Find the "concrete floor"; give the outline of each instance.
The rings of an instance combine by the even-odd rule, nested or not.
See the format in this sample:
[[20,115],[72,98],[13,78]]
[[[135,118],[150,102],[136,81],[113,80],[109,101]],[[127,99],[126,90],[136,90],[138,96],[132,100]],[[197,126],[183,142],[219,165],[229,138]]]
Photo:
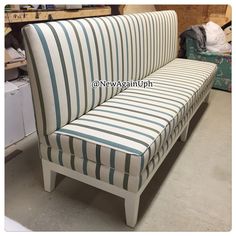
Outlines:
[[[213,90],[210,97],[209,105],[203,105],[192,120],[188,139],[186,143],[177,142],[148,186],[141,196],[138,224],[134,230],[139,231],[227,231],[231,229],[231,93]],[[21,149],[23,152],[7,163],[5,171],[5,215],[34,231],[88,231],[128,231],[133,230],[125,225],[124,206],[123,199],[71,179],[60,176],[57,179],[58,184],[54,192],[50,193],[44,192],[43,186],[41,166],[37,150],[37,136],[33,134],[6,151],[8,152],[15,148]]]

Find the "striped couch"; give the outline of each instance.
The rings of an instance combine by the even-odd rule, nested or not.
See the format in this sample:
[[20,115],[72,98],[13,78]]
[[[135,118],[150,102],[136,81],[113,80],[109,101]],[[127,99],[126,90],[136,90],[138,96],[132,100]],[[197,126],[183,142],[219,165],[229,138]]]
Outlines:
[[[51,192],[55,186],[56,173],[60,173],[125,198],[125,209],[127,225],[134,227],[137,220],[139,201],[141,194],[173,145],[180,135],[182,141],[186,140],[189,121],[199,106],[209,94],[216,69],[216,64],[176,58],[177,50],[177,17],[175,11],[165,11],[121,16],[117,16],[60,21],[27,25],[22,31],[25,44],[33,97],[40,152],[42,161],[45,190]],[[139,87],[130,87],[125,89],[121,87],[104,87],[93,88],[92,83],[99,80],[110,81],[132,81],[143,80],[152,82],[152,86],[147,88]]]

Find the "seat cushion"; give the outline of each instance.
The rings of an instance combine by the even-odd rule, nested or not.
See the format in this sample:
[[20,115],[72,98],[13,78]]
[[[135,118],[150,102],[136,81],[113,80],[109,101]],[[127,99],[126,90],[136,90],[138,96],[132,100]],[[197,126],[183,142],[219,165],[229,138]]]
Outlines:
[[[177,126],[203,94],[207,92],[212,82],[212,78],[215,72],[216,68],[215,64],[183,59],[176,59],[146,78],[152,82],[154,86],[147,88],[135,87],[131,87],[79,118],[59,129],[48,137],[51,149],[60,150],[61,154],[57,156],[59,164],[63,165],[64,162],[62,153],[72,154],[76,158],[87,160],[133,176],[139,176],[151,160],[158,152]],[[86,162],[84,162],[82,171],[86,174],[87,170]],[[49,153],[48,157],[50,161]]]
[[[208,90],[215,72],[216,68],[215,64],[183,59],[176,59],[146,78],[152,82],[153,86],[149,88],[130,87],[118,95],[92,110],[78,119],[66,125],[49,136],[50,149],[55,150],[59,149],[61,151],[56,160],[52,160],[48,151],[48,159],[63,165],[63,157],[62,153],[72,154],[73,158],[78,158],[96,163],[129,175],[138,176],[158,152],[177,126],[202,94]],[[87,173],[86,161],[83,166],[83,173]]]

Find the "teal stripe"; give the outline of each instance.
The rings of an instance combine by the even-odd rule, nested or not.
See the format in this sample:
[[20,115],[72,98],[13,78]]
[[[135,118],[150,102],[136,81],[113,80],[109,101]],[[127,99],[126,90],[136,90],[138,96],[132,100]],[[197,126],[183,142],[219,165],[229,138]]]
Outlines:
[[151,64],[152,54],[151,50],[152,52],[151,48],[152,44],[151,46],[151,38],[153,31],[151,31],[150,15],[145,14],[144,17],[148,33],[147,34],[147,39],[149,39],[148,42],[147,46],[148,52],[147,56],[148,60],[147,74],[148,76],[151,72]]
[[[147,39],[149,31],[148,33],[147,31],[147,27],[144,26],[144,22],[145,20],[144,15],[146,14],[141,14],[140,18],[141,16],[142,18],[141,23],[143,32],[142,35],[143,39],[142,37],[142,42],[143,42],[142,46],[140,45],[143,49],[143,53],[142,57],[144,58],[144,61],[141,66],[141,60],[140,63],[140,69],[142,65],[143,67],[143,73],[141,77],[142,78],[146,76],[147,76],[147,72],[148,62],[147,52],[148,46]],[[145,41],[145,36],[146,38],[146,44]]]
[[[101,72],[100,58],[99,55],[98,42],[96,34],[93,26],[91,22],[89,21],[91,20],[85,19],[84,19],[89,25],[92,31],[94,41],[95,45],[96,53],[97,64],[98,74],[99,78],[98,76],[98,80],[101,80],[102,77]],[[98,102],[99,100],[98,105],[102,104],[101,103],[102,95],[102,87],[99,87],[99,98]]]
[[[154,60],[153,71],[157,70],[157,66],[158,54],[157,50],[158,46],[157,48],[157,43],[159,43],[158,40],[158,34],[157,36],[158,31],[159,30],[154,30],[154,50],[153,48],[154,52]],[[158,26],[156,14],[155,13],[153,19],[155,23],[154,25],[156,29],[158,28]]]
[[161,38],[161,21],[159,17],[159,14],[157,14],[155,19],[158,18],[157,21],[158,24],[157,29],[159,30],[156,30],[157,37],[157,41],[156,41],[158,44],[157,49],[158,53],[156,57],[157,59],[157,64],[156,69],[159,69],[161,65],[162,49],[161,42],[163,42]]
[[181,86],[180,87],[181,83],[176,82],[172,81],[172,84],[168,84],[169,81],[162,82],[155,80],[154,83],[156,82],[159,86],[159,84],[162,85],[162,84],[168,86],[173,87],[173,83],[174,83],[174,87],[177,88],[186,89],[192,91],[193,93],[197,92],[194,90],[189,88],[185,88],[188,86],[189,85],[184,85],[185,87]]
[[[155,124],[156,125],[160,126],[160,125],[159,123],[149,119],[146,119],[139,117],[134,116],[121,113],[107,110],[102,110],[98,108],[95,109],[98,111],[108,113],[120,115],[126,117],[128,117],[144,121]],[[160,127],[164,128],[165,138],[166,136],[166,130],[164,125],[164,127],[162,126]],[[160,136],[161,138],[161,133]]]
[[166,45],[165,44],[165,49],[164,53],[165,55],[164,60],[165,58],[164,62],[164,66],[168,61],[168,55],[170,48],[169,48],[170,46],[168,41],[169,41],[168,35],[167,33],[168,29],[167,31],[168,24],[169,22],[167,21],[165,15],[167,14],[162,14],[162,17],[163,21],[161,22],[165,22],[164,29],[164,35],[165,35],[164,39],[165,39],[164,41]]
[[147,175],[147,179],[149,176],[149,171],[150,173],[149,169],[149,165],[147,165],[146,169]]
[[153,52],[152,48],[153,48],[152,40],[153,32],[152,28],[153,24],[152,26],[153,21],[151,24],[151,18],[152,20],[151,14],[149,15],[145,15],[146,22],[147,26],[147,29],[149,33],[148,34],[149,41],[148,46],[148,51],[147,55],[148,61],[147,76],[148,75],[153,71],[151,71],[152,67],[151,69],[152,63],[151,63],[153,56]]
[[[104,60],[104,68],[105,76],[105,80],[108,81],[108,77],[107,62],[106,50],[105,43],[104,34],[99,23],[98,24],[98,20],[96,18],[92,18],[96,23],[99,29],[102,41],[103,50],[104,58],[103,56]],[[105,101],[107,100],[108,92],[108,87],[106,87],[106,92]]]
[[155,16],[154,18],[153,14],[150,14],[152,22],[151,24],[152,28],[151,30],[153,38],[151,52],[152,50],[152,63],[151,72],[155,71],[154,70],[155,65],[156,49],[156,38],[154,32],[158,30],[155,30],[156,24],[155,26],[154,20]]
[[135,44],[133,49],[133,53],[134,51],[136,52],[136,56],[132,55],[132,57],[136,59],[135,61],[136,62],[132,64],[133,72],[134,72],[136,73],[132,75],[135,77],[131,78],[131,80],[135,80],[137,79],[137,75],[138,59],[138,46],[137,41],[138,35],[134,21],[132,17],[134,15],[130,16],[130,22],[134,23],[133,24],[134,36],[134,41],[133,39],[132,43]]
[[[171,111],[175,113],[176,115],[178,112],[176,110],[163,106],[155,104],[152,102],[155,100],[151,99],[147,99],[153,103],[151,103],[146,102],[133,99],[129,99],[132,98],[136,98],[143,99],[141,98],[136,96],[132,96],[126,95],[124,96],[115,97],[114,96],[113,101],[117,99],[117,100],[121,100],[135,102],[141,104],[153,106],[165,109],[169,111]],[[145,101],[147,100],[146,98]],[[163,113],[165,113],[164,111]]]
[[123,186],[124,189],[127,190],[128,190],[128,184],[129,174],[128,173],[124,173]]
[[[158,90],[158,95],[161,95],[168,96],[168,97],[180,99],[186,102],[188,102],[188,100],[181,97],[175,95],[175,93],[172,93],[168,94],[160,92],[162,90]],[[157,94],[157,91],[152,89],[148,89],[147,93],[153,95]],[[179,103],[184,106],[185,104],[179,101],[178,101],[175,99],[165,98],[175,102]],[[136,91],[136,89],[132,89],[135,91]]]
[[71,137],[69,137],[69,145],[70,153],[74,155],[74,149],[73,142],[73,138]]
[[164,48],[166,40],[165,35],[165,25],[164,20],[162,14],[159,14],[159,16],[161,19],[160,21],[161,27],[160,29],[162,38],[160,39],[161,41],[161,47],[159,48],[161,53],[160,52],[160,57],[161,65],[159,66],[163,66],[164,65],[164,61],[166,56],[165,53],[166,53],[164,49],[166,48]]
[[110,103],[114,103],[121,104],[133,107],[142,108],[140,109],[148,110],[156,112],[167,115],[168,116],[171,118],[174,118],[174,116],[166,112],[161,111],[156,109],[152,109],[148,107],[131,104],[124,103],[119,101],[119,100],[123,100],[119,98],[117,98],[118,101],[110,100],[106,102]]
[[127,19],[131,17],[128,16],[123,16],[127,21],[128,26],[130,35],[130,40],[131,38],[130,43],[131,41],[130,46],[127,51],[128,51],[130,47],[131,53],[131,59],[130,63],[131,67],[131,74],[129,78],[128,76],[129,80],[132,80],[133,78],[133,59],[134,61],[133,54],[133,38],[130,24],[130,21]]
[[96,144],[96,172],[95,170],[96,174],[96,179],[100,179],[100,174],[101,160],[100,155],[101,149],[101,145]]
[[121,30],[120,23],[118,22],[117,17],[112,17],[116,23],[118,27],[120,37],[121,47],[121,54],[122,54],[121,58],[121,62],[122,68],[121,66],[122,70],[121,68],[122,73],[121,73],[122,75],[120,80],[123,81],[124,81],[124,76],[125,78],[124,73],[124,49],[123,40],[124,42]]
[[[138,33],[138,37],[136,38],[139,38],[139,47],[136,40],[136,75],[135,80],[140,80],[141,72],[140,74],[141,70],[141,56],[142,58],[141,54],[142,48],[144,51],[145,47],[146,46],[141,46],[141,41],[143,41],[143,45],[144,43],[143,37],[142,39],[140,38],[145,36],[144,35],[144,31],[142,35],[141,34],[141,27],[137,17],[135,16],[137,15],[133,15],[133,17],[134,17],[136,21],[138,26],[137,29]],[[138,53],[139,51],[139,56],[137,55]],[[143,25],[142,28],[143,30]]]
[[[93,62],[91,50],[91,47],[89,39],[88,34],[84,26],[80,21],[80,20],[75,21],[80,25],[84,34],[86,41],[86,51],[88,51],[89,61],[90,72],[91,82],[94,81],[94,75]],[[91,85],[92,95],[92,100],[91,109],[94,108],[95,98],[95,91],[92,87]],[[89,108],[86,110],[90,110]]]
[[[177,19],[175,19],[175,15],[172,13],[170,13],[171,25],[171,32],[177,35],[176,32],[176,27]],[[171,58],[172,58],[174,57],[176,52],[175,51],[175,45],[176,41],[175,43],[172,37],[172,41],[171,46],[172,44],[171,51]]]
[[125,127],[117,125],[114,124],[109,122],[110,123],[103,122],[101,121],[88,119],[84,118],[80,118],[79,120],[86,121],[94,123],[102,124],[108,126],[117,128],[128,131],[136,133],[147,137],[153,140],[154,138],[154,137],[145,133],[135,130]]
[[[168,70],[168,72],[163,71],[165,70],[158,72],[158,73],[151,76],[150,79],[153,79],[153,82],[159,83],[159,80],[166,82],[171,82],[175,81],[179,83],[180,84],[192,85],[194,86],[190,86],[189,89],[189,91],[191,87],[196,89],[196,87],[200,87],[202,84],[202,80],[200,83],[199,80],[194,81],[194,76],[188,75],[183,75],[180,71],[176,70],[172,70],[174,69],[172,68]],[[196,90],[192,90],[193,93]],[[173,84],[169,84],[172,86],[173,86]],[[187,88],[184,89],[188,89],[188,86]]]
[[59,150],[62,150],[61,141],[60,137],[61,139],[61,135],[60,134],[56,134],[56,139],[57,145]]
[[127,190],[128,188],[128,182],[129,174],[128,174],[130,171],[130,162],[131,156],[130,154],[126,154],[125,163],[125,172],[123,182],[123,188]]
[[[145,30],[143,18],[143,14],[140,15],[141,20],[140,20],[141,22],[140,33],[142,28],[142,33],[140,35],[140,40],[141,38],[140,45],[140,75],[139,79],[141,79],[148,75],[147,74],[145,71],[145,69],[146,69],[148,65],[147,61],[147,59],[145,63],[145,53],[147,50],[147,43],[145,44],[144,38],[148,36],[148,32],[146,31],[145,33]],[[143,74],[141,74],[141,69],[142,65],[144,67],[143,72]],[[141,62],[141,58],[144,58],[144,62],[142,64]],[[141,42],[143,42],[143,43],[141,46]],[[141,48],[143,48],[143,49],[141,52]],[[141,53],[142,51],[142,55]]]
[[[115,40],[115,43],[116,47],[115,45],[116,51],[116,63],[117,71],[116,69],[117,73],[117,81],[120,79],[119,74],[119,58],[118,47],[117,38],[116,34],[117,34],[112,21],[111,22],[110,18],[107,18],[107,19],[111,24]],[[116,92],[115,94],[117,94],[118,86]]]
[[[191,95],[191,96],[181,93],[169,90],[168,91],[168,86],[167,88],[159,85],[159,87],[157,91],[166,92],[167,92],[171,94],[179,95],[184,97],[187,99],[180,98],[187,102],[189,102],[189,100],[191,100],[194,95]],[[178,98],[177,95],[176,98]]]
[[58,23],[62,28],[66,37],[70,52],[70,55],[72,63],[74,76],[75,85],[76,93],[77,109],[77,116],[79,115],[80,109],[80,104],[79,87],[79,83],[78,85],[79,78],[77,74],[75,58],[72,45],[69,34],[68,33],[66,28],[62,22],[58,21]]
[[75,156],[73,155],[71,155],[71,159],[70,162],[72,171],[73,170],[75,170]]
[[[144,167],[144,152],[141,156],[141,160],[140,173],[141,173]],[[146,151],[145,150],[145,152],[146,152]]]
[[49,161],[52,162],[51,151],[51,147],[48,147],[47,150],[47,156]]
[[[132,104],[123,103],[119,101],[119,98],[118,101],[108,101],[108,103],[113,103],[128,105],[128,106],[140,108],[148,111],[150,110],[156,112],[167,115],[168,116],[172,119],[170,120],[166,120],[168,119],[163,118],[160,116],[152,115],[155,116],[156,118],[163,119],[166,121],[167,121],[168,124],[171,125],[171,121],[173,121],[173,127],[175,127],[175,121],[174,116],[168,113],[160,111],[160,110],[155,109],[147,108],[140,106]],[[150,114],[149,114],[149,115],[153,116]]]
[[129,173],[130,169],[130,164],[131,154],[126,154],[125,165],[125,172]]
[[114,178],[115,162],[115,150],[113,149],[111,149],[110,154],[110,166],[109,179],[109,183],[112,184],[114,183]]
[[58,156],[59,162],[60,165],[63,166],[63,162],[62,155],[63,154],[62,151],[59,150]]
[[83,56],[83,52],[81,43],[81,39],[80,38],[77,30],[74,24],[73,25],[73,21],[68,21],[72,27],[75,34],[79,49],[80,53],[79,53],[82,69],[83,78],[84,90],[84,108],[85,110],[80,114],[84,114],[86,111],[88,102],[87,89],[87,80],[85,70],[85,65]]
[[44,36],[44,34],[40,28],[37,24],[35,24],[31,26],[33,26],[37,32],[41,42],[47,62],[50,75],[50,80],[52,85],[54,101],[55,105],[56,119],[56,129],[60,128],[61,126],[61,114],[60,109],[58,92],[57,87],[57,83],[55,75],[55,72],[51,56],[48,46],[48,45]]
[[116,17],[120,18],[123,25],[123,28],[125,32],[126,46],[127,46],[126,53],[127,62],[126,60],[127,65],[126,63],[127,72],[126,81],[130,80],[129,79],[129,56],[128,58],[129,46],[127,33],[127,29],[125,28],[127,28],[124,23],[124,19],[123,21],[124,18],[122,18],[119,16]]
[[[176,102],[181,104],[182,106],[178,106],[175,104],[169,103],[165,101],[166,102],[162,101],[157,101],[164,104],[166,104],[171,105],[179,108],[180,109],[181,109],[183,105],[183,103],[178,102],[175,100],[167,98],[159,97],[161,96],[152,95],[153,98],[157,98],[164,99],[170,101]],[[146,96],[150,98],[150,94],[139,92],[135,91],[135,93],[131,91],[127,91],[126,89],[125,93],[131,94],[140,95]]]
[[138,189],[140,189],[142,185],[142,175],[140,173],[139,180],[139,184]]
[[157,149],[157,143],[156,145],[157,138],[153,144],[154,146],[153,150],[153,154],[151,158],[155,156],[155,153]]
[[[170,92],[174,90],[175,91],[179,91],[180,94],[187,94],[191,97],[192,95],[196,93],[197,88],[198,87],[202,86],[200,85],[196,85],[197,87],[194,86],[191,86],[192,83],[188,81],[187,83],[183,80],[179,80],[175,75],[175,78],[172,77],[174,76],[167,78],[169,77],[158,77],[154,75],[153,77],[149,79],[153,84],[154,86],[151,88],[148,89],[153,90],[159,91],[159,88],[164,88],[169,89],[168,91]],[[176,85],[183,85],[187,87],[183,87],[181,90],[174,86],[173,88],[173,83],[176,83]],[[192,88],[194,89],[192,92],[192,94],[189,90]],[[171,76],[171,72],[169,72],[168,76]],[[162,84],[162,82],[166,82],[168,84]]]
[[59,163],[62,167],[63,166],[62,153],[61,139],[61,135],[60,134],[56,134],[56,139],[58,150],[58,157]]
[[55,39],[55,43],[56,41],[58,51],[60,58],[61,65],[63,73],[64,79],[65,88],[66,92],[67,105],[68,113],[68,120],[70,123],[71,119],[71,102],[69,86],[68,76],[64,56],[62,48],[59,37],[58,36],[56,31],[53,26],[49,23],[46,23],[46,24],[51,30]]
[[74,171],[75,169],[75,159],[74,150],[73,141],[73,137],[69,137],[69,147],[71,155],[71,161],[70,159],[71,167]]
[[151,157],[151,147],[149,145],[148,152],[148,163],[150,161]]
[[95,109],[98,111],[108,113],[120,115],[126,117],[128,117],[140,120],[145,121],[149,123],[152,123],[156,125],[160,126],[165,129],[164,130],[165,135],[166,137],[166,131],[165,126],[163,127],[163,125],[161,126],[160,123],[154,121],[149,119],[146,119],[139,117],[134,116],[121,113],[107,110],[102,110],[98,108]]
[[162,128],[166,127],[161,124],[152,120],[139,117],[125,114],[123,113],[116,112],[107,110],[102,110],[98,108],[96,108],[97,111],[109,113],[115,114],[127,117],[136,119],[148,122],[162,127]]
[[[35,78],[35,81],[37,85],[37,89],[38,93],[40,106],[41,110],[42,119],[43,133],[45,135],[45,139],[48,146],[50,146],[49,140],[47,135],[47,127],[46,118],[45,109],[42,92],[41,87],[38,70],[37,67],[36,63],[31,46],[27,35],[24,28],[23,27],[22,33],[24,37],[26,45],[27,46],[30,57],[30,58],[32,65]],[[35,99],[34,96],[32,96],[33,100]],[[34,106],[34,113],[36,109]],[[38,122],[38,119],[36,119],[36,122]],[[38,128],[38,123],[37,126]]]
[[96,118],[94,119],[98,119],[95,117],[99,117],[108,119],[112,121],[118,121],[123,123],[132,125],[137,127],[141,127],[152,131],[156,133],[156,134],[160,134],[158,133],[160,132],[155,129],[149,126],[144,126],[146,125],[139,124],[132,122],[130,122],[125,119],[124,120],[113,117],[106,116],[98,114],[93,114],[91,113],[89,114],[89,113],[85,115],[87,116],[93,116]]
[[87,145],[86,141],[82,140],[82,146],[83,160],[83,174],[87,175],[88,174],[87,171],[87,164],[88,160],[87,153]]
[[[107,25],[103,18],[100,18],[100,19],[103,23],[105,27],[108,37],[109,46],[110,58],[110,64],[111,74],[111,78],[109,78],[109,80],[114,81],[114,76],[115,78],[114,74],[113,65],[113,54],[111,40],[110,33]],[[112,85],[111,89],[112,93],[111,91],[111,96],[108,98],[113,97],[114,88]]]
[[[163,139],[161,133],[160,135],[160,139],[158,147],[157,148],[157,144],[155,142],[155,148],[153,156],[155,156],[160,149],[163,142]],[[156,139],[156,141],[157,143],[158,139]]]
[[[146,101],[153,101],[164,104],[169,105],[175,107],[179,109],[181,109],[181,107],[171,103],[159,100],[155,100],[152,98],[150,98],[150,95],[144,93],[140,93],[136,92],[134,93],[129,91],[125,91],[123,94],[126,96],[128,96],[140,99],[144,99]],[[132,96],[134,95],[142,95],[145,97],[143,98],[144,97]]]
[[97,143],[101,143],[112,147],[114,148],[123,150],[129,153],[132,153],[136,155],[140,155],[143,153],[138,150],[131,147],[116,143],[102,138],[96,137],[73,130],[70,130],[68,129],[63,128],[55,132],[60,133],[66,135],[72,135],[78,138],[84,138],[90,140],[91,140]]
[[89,129],[95,130],[101,132],[109,134],[120,137],[125,139],[130,140],[143,145],[143,146],[148,147],[149,145],[149,144],[141,140],[131,137],[130,136],[121,134],[122,133],[115,132],[108,130],[92,126],[80,124],[72,123],[69,125],[74,126],[83,127]]
[[[108,105],[104,105],[103,103],[102,107],[113,108],[120,110],[138,113],[139,114],[150,116],[156,118],[158,118],[165,121],[169,124],[171,122],[165,118],[155,115],[145,112],[143,112],[139,111],[126,108],[122,107],[124,108]],[[164,128],[166,127],[166,126],[158,122],[156,122],[158,125]]]
[[167,14],[163,14],[164,20],[164,22],[166,22],[165,34],[166,36],[166,42],[168,46],[166,55],[166,59],[165,64],[168,63],[169,59],[170,61],[171,44],[170,39],[171,39],[170,34],[171,36],[170,28],[170,24],[169,20],[170,20],[168,15]]

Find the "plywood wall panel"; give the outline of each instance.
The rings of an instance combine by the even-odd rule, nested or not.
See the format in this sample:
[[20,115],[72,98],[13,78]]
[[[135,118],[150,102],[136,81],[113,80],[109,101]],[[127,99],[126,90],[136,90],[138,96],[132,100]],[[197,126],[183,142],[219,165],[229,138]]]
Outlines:
[[192,25],[207,23],[210,20],[214,20],[214,22],[220,24],[221,26],[223,21],[224,22],[228,19],[225,19],[225,14],[227,9],[227,5],[155,5],[156,9],[156,10],[160,11],[161,10],[174,10],[177,12],[178,18],[178,27],[179,33],[183,32],[185,29]]

